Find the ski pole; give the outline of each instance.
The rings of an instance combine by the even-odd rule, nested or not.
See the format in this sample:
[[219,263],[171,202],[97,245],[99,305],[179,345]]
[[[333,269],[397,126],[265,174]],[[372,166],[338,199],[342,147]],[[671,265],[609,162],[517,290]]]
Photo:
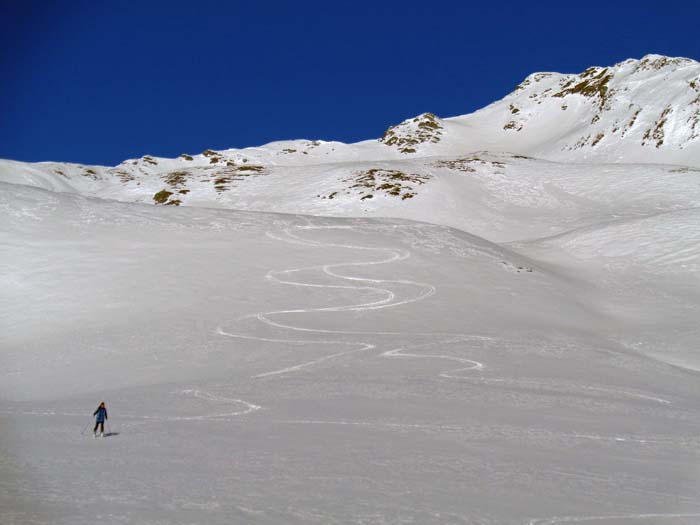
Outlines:
[[85,432],[89,427],[91,423],[90,421],[82,430],[80,433],[82,435],[84,435]]

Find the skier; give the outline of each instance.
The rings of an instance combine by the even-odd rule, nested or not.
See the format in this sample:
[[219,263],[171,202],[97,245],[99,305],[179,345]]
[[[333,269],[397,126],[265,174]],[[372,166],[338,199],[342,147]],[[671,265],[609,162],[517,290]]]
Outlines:
[[94,425],[93,433],[94,437],[97,437],[97,432],[98,426],[101,427],[101,432],[100,436],[104,438],[104,423],[108,418],[107,409],[106,411],[105,403],[101,402],[97,409],[93,414],[96,418],[95,427]]

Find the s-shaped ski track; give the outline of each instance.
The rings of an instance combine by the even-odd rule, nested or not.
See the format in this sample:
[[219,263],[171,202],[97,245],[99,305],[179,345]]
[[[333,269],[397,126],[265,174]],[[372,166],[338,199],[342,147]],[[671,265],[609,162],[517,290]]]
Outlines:
[[[283,368],[257,374],[252,378],[259,379],[282,375],[307,369],[319,364],[348,355],[373,350],[378,345],[365,340],[346,341],[332,336],[356,336],[364,338],[379,336],[427,337],[432,338],[431,342],[404,346],[383,352],[379,356],[389,358],[438,359],[458,363],[460,367],[441,372],[439,376],[443,378],[492,383],[551,390],[552,386],[536,381],[491,378],[460,374],[469,371],[480,372],[486,370],[486,364],[475,360],[439,353],[418,353],[412,350],[438,345],[465,343],[472,341],[492,341],[493,337],[471,334],[429,332],[404,333],[400,332],[331,330],[297,325],[274,320],[274,316],[331,312],[369,311],[397,307],[425,300],[436,293],[436,287],[428,283],[402,279],[376,279],[365,277],[355,277],[342,273],[341,268],[364,267],[398,263],[410,259],[410,252],[399,248],[362,246],[353,244],[331,243],[310,240],[293,233],[291,227],[286,227],[281,234],[266,232],[267,237],[283,242],[313,248],[333,248],[386,254],[378,259],[315,265],[291,269],[267,271],[266,278],[270,282],[292,286],[323,289],[350,290],[380,294],[384,297],[375,301],[311,308],[301,308],[267,311],[246,315],[236,320],[254,319],[270,327],[299,333],[324,335],[322,339],[296,339],[272,338],[228,331],[221,326],[215,330],[219,335],[236,338],[293,345],[333,345],[350,346],[351,350],[346,350]],[[669,400],[627,389],[611,388],[588,385],[569,385],[569,388],[586,392],[598,392],[634,398],[661,404],[670,404]],[[349,284],[319,284],[291,278],[294,273],[314,271],[345,282]],[[323,226],[310,224],[294,227],[299,231],[346,230],[352,231],[354,226]],[[390,289],[391,285],[416,288],[418,292],[406,297],[399,297]]]
[[[395,248],[382,248],[336,243],[323,243],[302,238],[286,228],[282,236],[268,231],[266,235],[270,238],[283,242],[316,248],[336,248],[370,252],[387,253],[384,257],[375,260],[355,261],[310,266],[284,270],[272,270],[267,273],[266,279],[274,283],[302,287],[347,290],[380,294],[385,297],[374,301],[313,308],[302,308],[268,311],[242,316],[238,321],[253,318],[271,327],[297,332],[344,336],[424,336],[445,338],[431,344],[492,339],[488,337],[466,334],[444,334],[428,332],[406,334],[401,332],[381,331],[353,331],[312,328],[274,321],[272,317],[288,314],[306,314],[328,312],[370,311],[401,306],[421,301],[435,294],[437,289],[432,284],[402,279],[376,279],[350,276],[341,273],[340,268],[365,267],[395,263],[409,259],[411,254],[407,250]],[[368,351],[376,348],[375,344],[365,341],[346,341],[338,339],[277,339],[230,332],[219,326],[216,331],[220,335],[237,338],[298,345],[319,344],[352,346],[351,350],[336,353],[288,367],[255,375],[256,379],[280,375],[305,369],[329,360],[355,353]],[[291,273],[318,271],[330,277],[354,284],[317,284],[291,279]],[[472,365],[461,369],[483,370],[484,364],[476,361],[446,356],[411,354],[397,350],[381,354],[388,357],[444,358]],[[400,297],[387,287],[392,285],[417,288],[418,292],[412,296]],[[309,226],[297,226],[298,230],[306,231],[335,229],[352,230],[349,226]],[[410,345],[401,349],[414,348],[428,345]]]

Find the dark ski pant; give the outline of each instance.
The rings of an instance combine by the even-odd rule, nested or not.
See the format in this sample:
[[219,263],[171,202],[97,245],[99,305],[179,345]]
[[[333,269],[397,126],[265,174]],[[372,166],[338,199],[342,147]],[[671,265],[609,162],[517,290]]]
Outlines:
[[97,421],[93,430],[93,433],[96,433],[99,425],[100,427],[101,425],[101,432],[104,433],[104,421]]

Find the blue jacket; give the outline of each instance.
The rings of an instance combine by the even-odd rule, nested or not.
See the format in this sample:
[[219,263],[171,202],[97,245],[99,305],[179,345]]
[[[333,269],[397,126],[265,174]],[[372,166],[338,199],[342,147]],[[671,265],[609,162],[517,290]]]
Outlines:
[[107,412],[106,408],[102,407],[98,407],[98,409],[92,414],[97,417],[96,418],[96,422],[104,422],[106,418],[107,419],[108,419]]

